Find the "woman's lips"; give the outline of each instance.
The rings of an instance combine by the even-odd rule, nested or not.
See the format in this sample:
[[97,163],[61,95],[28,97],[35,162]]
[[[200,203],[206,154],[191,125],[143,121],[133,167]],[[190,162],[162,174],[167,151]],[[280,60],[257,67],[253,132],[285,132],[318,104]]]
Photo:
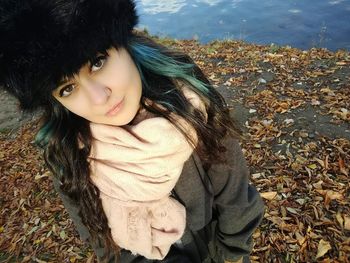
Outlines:
[[124,98],[123,99],[112,107],[106,114],[108,116],[114,116],[121,108],[123,106]]

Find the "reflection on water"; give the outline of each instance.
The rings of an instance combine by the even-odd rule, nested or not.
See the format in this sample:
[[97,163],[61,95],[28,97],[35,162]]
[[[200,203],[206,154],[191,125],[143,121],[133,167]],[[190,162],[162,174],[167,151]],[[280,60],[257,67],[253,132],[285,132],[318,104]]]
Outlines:
[[296,13],[294,14],[299,13],[302,11],[298,9],[289,9],[288,12],[292,13]]
[[167,13],[175,13],[179,12],[180,9],[186,5],[186,1],[184,0],[172,0],[162,1],[146,0],[142,0],[141,2],[143,7],[143,11],[147,14],[153,15],[156,14],[164,12]]
[[334,50],[341,48],[346,48],[350,50],[350,27],[348,22],[350,15],[350,0],[306,0],[302,1],[292,0],[173,0],[137,0],[137,7],[140,14],[140,28],[146,28],[153,34],[178,38],[197,38],[204,43],[217,39],[239,39],[254,43],[267,44],[274,43],[280,45],[289,45],[303,49],[307,49],[313,46],[324,47]]
[[224,1],[222,0],[201,0],[203,1],[199,0],[195,2],[199,2],[207,4],[213,6],[219,3],[220,2]]

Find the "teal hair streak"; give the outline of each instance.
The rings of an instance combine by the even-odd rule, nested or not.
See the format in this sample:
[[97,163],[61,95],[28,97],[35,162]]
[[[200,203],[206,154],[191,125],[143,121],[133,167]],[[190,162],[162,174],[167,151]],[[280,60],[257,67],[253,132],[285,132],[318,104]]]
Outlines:
[[[36,135],[35,138],[35,144],[42,148],[45,148],[48,144],[50,140],[53,136],[55,129],[57,129],[57,125],[55,125],[54,121],[51,120],[48,122],[42,127],[40,129]],[[55,171],[59,174],[62,175],[64,170],[64,166],[60,165],[59,165],[55,167]]]
[[132,42],[130,45],[132,54],[135,60],[135,63],[139,69],[142,81],[147,87],[147,83],[142,74],[141,66],[159,75],[166,76],[166,77],[183,79],[185,80],[200,91],[203,94],[209,95],[209,90],[206,84],[201,81],[194,76],[193,72],[194,64],[180,62],[169,56],[162,54],[158,49],[136,42]]
[[35,137],[35,143],[40,147],[45,147],[48,143],[50,139],[52,136],[54,129],[54,125],[53,121],[49,121],[39,130]]

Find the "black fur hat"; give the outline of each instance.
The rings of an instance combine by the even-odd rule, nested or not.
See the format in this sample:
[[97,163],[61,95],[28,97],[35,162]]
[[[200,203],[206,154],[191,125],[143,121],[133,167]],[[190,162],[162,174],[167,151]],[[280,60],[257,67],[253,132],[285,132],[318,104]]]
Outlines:
[[118,47],[126,46],[134,28],[138,21],[138,17],[135,10],[135,3],[131,0],[0,0],[0,85],[19,99],[22,109],[31,110],[46,104],[51,92],[55,88],[62,77],[71,76],[75,73],[86,63],[93,60],[98,52],[102,52],[113,46]]

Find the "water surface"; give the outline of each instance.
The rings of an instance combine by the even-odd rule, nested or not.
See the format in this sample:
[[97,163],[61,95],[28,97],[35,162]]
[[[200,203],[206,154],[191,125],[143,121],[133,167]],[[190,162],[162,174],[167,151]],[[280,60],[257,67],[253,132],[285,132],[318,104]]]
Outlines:
[[267,44],[288,45],[306,50],[312,47],[325,47],[331,50],[344,49],[350,50],[350,0],[305,0],[301,1],[289,0],[166,0],[137,0],[137,7],[140,17],[139,27],[148,29],[149,33],[181,39],[197,39],[202,43],[206,43],[215,39],[238,39],[260,44]]

